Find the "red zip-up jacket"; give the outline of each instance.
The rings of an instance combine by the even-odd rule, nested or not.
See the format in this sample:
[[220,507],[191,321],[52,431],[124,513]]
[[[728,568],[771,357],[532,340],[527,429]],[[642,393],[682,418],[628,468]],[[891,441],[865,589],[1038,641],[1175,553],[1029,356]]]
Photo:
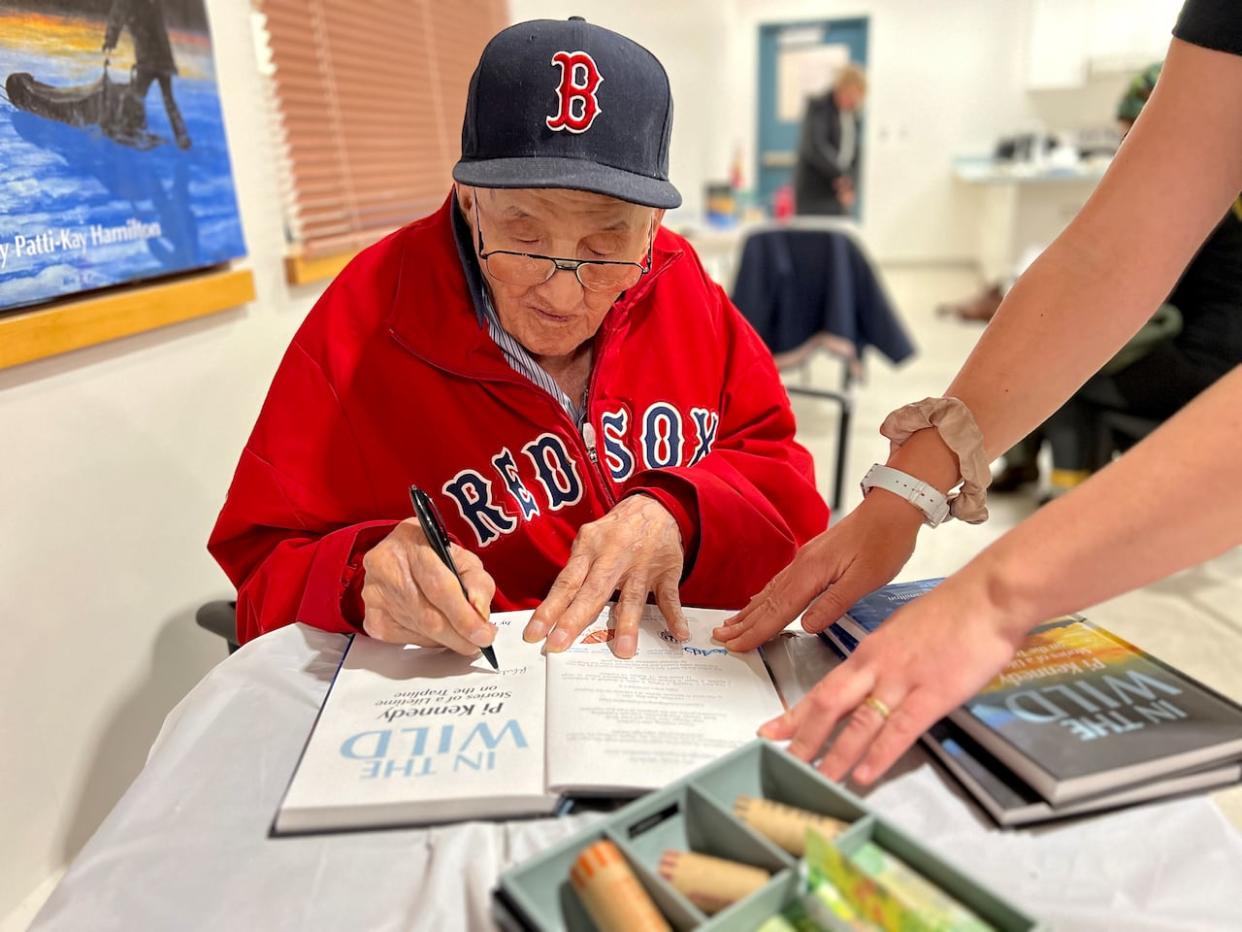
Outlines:
[[496,610],[532,608],[540,602],[566,561],[579,527],[603,516],[622,497],[642,490],[659,500],[677,519],[687,551],[681,597],[687,605],[739,608],[791,559],[799,545],[825,528],[829,512],[815,488],[811,456],[793,440],[794,418],[769,352],[701,265],[685,240],[662,228],[655,239],[652,271],[615,303],[597,331],[585,422],[580,430],[555,399],[511,368],[475,312],[454,237],[451,197],[438,212],[405,227],[360,253],[336,279],[307,316],[280,364],[207,546],[238,589],[237,628],[241,642],[297,620],[329,631],[354,632],[362,621],[362,556],[411,513],[407,487],[415,483],[432,494],[453,539],[477,553],[496,583]]

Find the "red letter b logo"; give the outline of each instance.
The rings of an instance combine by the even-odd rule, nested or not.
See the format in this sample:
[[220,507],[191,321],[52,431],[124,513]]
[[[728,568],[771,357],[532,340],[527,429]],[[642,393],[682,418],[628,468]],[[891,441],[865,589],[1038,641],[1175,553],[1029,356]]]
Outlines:
[[571,52],[559,51],[553,56],[551,63],[561,68],[561,78],[557,90],[559,107],[556,114],[546,118],[546,125],[554,131],[567,130],[573,133],[581,133],[587,130],[601,111],[596,92],[603,79],[590,55],[582,51]]

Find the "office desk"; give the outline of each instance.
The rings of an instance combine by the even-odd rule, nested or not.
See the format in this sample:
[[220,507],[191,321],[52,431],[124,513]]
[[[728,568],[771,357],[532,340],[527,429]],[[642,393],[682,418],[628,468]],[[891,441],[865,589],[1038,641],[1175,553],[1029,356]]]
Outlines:
[[[587,823],[588,816],[269,840],[266,833],[346,641],[343,637],[296,626],[264,636],[219,665],[169,714],[140,775],[78,857],[31,927],[36,930],[226,929],[235,932],[292,930],[489,929],[489,893],[499,872]],[[1036,832],[1002,833],[994,829],[915,751],[870,798],[875,806],[1059,929],[1236,928],[1242,884],[1242,839],[1207,798],[1184,799]]]

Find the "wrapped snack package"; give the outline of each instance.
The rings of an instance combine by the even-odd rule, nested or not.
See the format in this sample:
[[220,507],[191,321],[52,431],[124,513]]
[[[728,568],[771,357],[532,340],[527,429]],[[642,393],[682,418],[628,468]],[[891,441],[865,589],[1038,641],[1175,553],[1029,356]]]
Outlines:
[[812,827],[807,834],[807,866],[813,877],[818,874],[826,878],[862,916],[882,929],[894,932],[991,932],[992,926],[891,853],[869,840],[848,855]]

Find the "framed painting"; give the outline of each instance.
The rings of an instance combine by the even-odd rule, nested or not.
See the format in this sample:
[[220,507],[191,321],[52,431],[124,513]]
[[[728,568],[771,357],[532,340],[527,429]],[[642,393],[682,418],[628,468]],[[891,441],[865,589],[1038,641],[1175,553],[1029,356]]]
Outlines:
[[205,0],[0,0],[0,241],[0,310],[39,303],[83,291],[215,265],[243,256],[245,251],[217,85]]

